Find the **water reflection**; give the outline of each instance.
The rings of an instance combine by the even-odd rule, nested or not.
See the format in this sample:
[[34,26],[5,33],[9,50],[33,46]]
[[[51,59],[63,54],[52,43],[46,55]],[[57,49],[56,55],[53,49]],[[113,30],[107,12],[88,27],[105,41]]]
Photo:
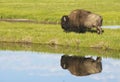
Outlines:
[[[120,51],[116,50],[105,50],[89,48],[67,47],[69,46],[63,47],[65,46],[54,46],[33,44],[7,44],[1,43],[0,46],[0,82],[81,82],[107,82],[120,82]],[[69,54],[72,56],[66,55],[68,56],[62,54]],[[63,66],[63,70],[62,68]]]
[[[37,52],[25,51],[9,51],[3,50],[1,51],[0,52],[0,82],[81,82],[103,82],[120,82],[120,60],[116,59],[108,58],[107,59],[103,57],[102,58],[98,56],[99,57],[95,56],[91,58],[86,56],[80,57],[72,56],[68,56],[61,54],[54,54]],[[73,75],[67,70],[62,69],[61,66],[64,68],[74,69],[75,71],[76,72],[72,74],[77,74],[77,72],[76,70],[79,70],[80,73],[81,71],[78,69],[82,67],[78,67],[80,66],[85,67],[84,64],[87,63],[86,68],[82,68],[85,70],[83,71],[90,70],[89,72],[91,72],[91,68],[92,69],[92,73],[99,72],[99,73],[89,75],[85,77],[76,77],[76,75]],[[70,63],[71,62],[72,64],[67,65],[69,64],[64,65],[64,63]],[[95,63],[100,63],[101,65],[98,64],[98,65]],[[60,63],[62,64],[63,62],[63,65],[60,65]],[[94,69],[93,67],[97,66]],[[85,72],[81,72],[84,74]],[[94,64],[96,65],[92,65],[93,64]],[[102,60],[102,64],[101,62]],[[103,66],[103,70],[102,68]],[[63,61],[64,59],[64,62]],[[76,68],[77,66],[77,69]]]
[[68,69],[71,73],[72,74],[78,76],[84,76],[92,74],[99,73],[103,70],[102,69],[101,57],[97,57],[96,60],[91,57],[76,56],[72,56],[64,55],[61,57],[61,67],[64,69]]

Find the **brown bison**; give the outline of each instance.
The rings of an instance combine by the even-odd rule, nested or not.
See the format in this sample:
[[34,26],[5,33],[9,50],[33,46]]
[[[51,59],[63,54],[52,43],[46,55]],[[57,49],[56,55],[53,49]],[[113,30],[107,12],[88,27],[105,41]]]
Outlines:
[[101,29],[102,24],[102,20],[103,20],[101,16],[93,13],[89,11],[81,9],[78,9],[73,11],[68,15],[66,15],[62,16],[61,21],[61,27],[65,30],[63,31],[70,32],[68,31],[82,32],[86,32],[87,30],[88,29],[92,29],[90,28],[96,27],[98,35],[99,34],[103,33],[102,32],[102,27]]
[[95,61],[92,57],[85,58],[87,57],[70,56],[64,55],[61,57],[61,67],[64,69],[68,69],[71,73],[72,74],[78,76],[84,76],[92,74],[98,73],[102,71],[102,68],[101,57],[97,57]]

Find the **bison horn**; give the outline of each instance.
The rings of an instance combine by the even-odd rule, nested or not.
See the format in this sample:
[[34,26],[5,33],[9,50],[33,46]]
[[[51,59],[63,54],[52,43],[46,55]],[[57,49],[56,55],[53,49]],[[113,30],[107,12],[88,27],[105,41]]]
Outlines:
[[67,65],[65,64],[63,64],[63,69],[67,69]]
[[66,23],[67,20],[65,16],[63,19]]

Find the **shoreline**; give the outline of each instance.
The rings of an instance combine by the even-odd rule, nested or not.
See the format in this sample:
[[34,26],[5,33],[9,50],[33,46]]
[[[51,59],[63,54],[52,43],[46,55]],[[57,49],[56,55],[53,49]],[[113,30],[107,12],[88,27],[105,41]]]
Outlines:
[[67,47],[81,48],[90,48],[94,49],[107,50],[115,50],[120,51],[120,49],[116,49],[108,48],[109,47],[104,48],[104,46],[99,46],[89,47],[85,47],[81,46],[83,47],[79,46],[73,46],[69,45],[69,47],[68,45],[56,44],[51,44],[47,43],[49,44],[45,43],[40,43],[26,42],[10,42],[4,41],[0,41],[0,44],[12,44],[25,45],[42,45],[43,47],[43,45],[47,46],[45,45],[53,47],[60,46]]

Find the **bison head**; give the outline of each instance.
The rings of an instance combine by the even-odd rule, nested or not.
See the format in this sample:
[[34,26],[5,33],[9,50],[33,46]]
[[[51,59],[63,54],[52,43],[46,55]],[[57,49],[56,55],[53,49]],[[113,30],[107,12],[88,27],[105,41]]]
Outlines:
[[68,31],[70,27],[69,22],[69,17],[67,15],[63,15],[65,16],[62,16],[61,21],[61,25],[62,29],[65,29],[63,30]]
[[68,57],[70,56],[64,55],[61,57],[61,66],[63,69],[67,69],[68,67]]

